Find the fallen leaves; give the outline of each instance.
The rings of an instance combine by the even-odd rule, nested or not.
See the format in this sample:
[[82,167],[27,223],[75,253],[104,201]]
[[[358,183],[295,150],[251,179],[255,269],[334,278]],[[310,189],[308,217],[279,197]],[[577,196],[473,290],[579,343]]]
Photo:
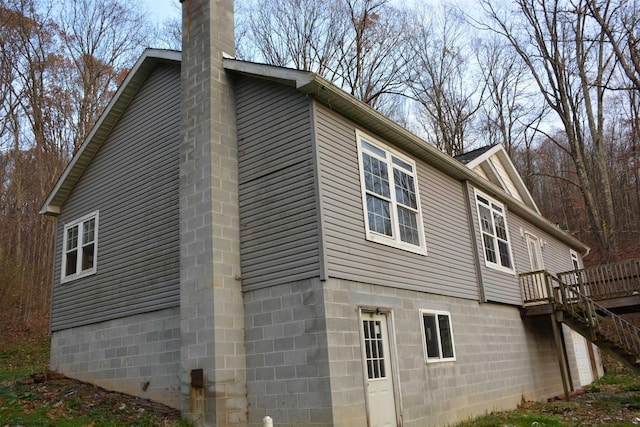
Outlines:
[[11,426],[47,421],[45,425],[56,425],[58,421],[87,419],[83,426],[92,426],[94,418],[103,423],[107,421],[113,425],[149,425],[164,426],[176,424],[180,421],[180,413],[176,410],[152,401],[102,389],[94,385],[70,379],[55,373],[33,375],[3,384],[0,393],[0,418],[9,421]]

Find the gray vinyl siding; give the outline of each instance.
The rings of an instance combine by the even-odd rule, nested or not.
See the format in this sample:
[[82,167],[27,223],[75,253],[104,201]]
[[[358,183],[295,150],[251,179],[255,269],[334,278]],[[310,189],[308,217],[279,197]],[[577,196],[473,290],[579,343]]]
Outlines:
[[[178,191],[179,167],[180,67],[173,65],[159,65],[149,76],[107,139],[62,207],[57,226],[51,325],[52,331],[178,306],[179,302],[179,218]],[[60,284],[64,225],[97,210],[99,214],[96,274]]]
[[526,235],[527,233],[540,239],[543,243],[541,250],[545,271],[546,270],[553,274],[572,270],[573,266],[570,253],[571,249],[570,247],[538,229],[519,217],[512,214],[509,219],[513,226],[512,235],[513,245],[519,268],[518,273],[526,272],[531,270],[528,249],[526,241]]
[[[322,199],[323,239],[325,243],[326,271],[329,277],[478,300],[478,288],[462,184],[418,160],[409,153],[404,153],[416,161],[421,208],[428,255],[421,255],[366,240],[355,130],[356,125],[322,105],[316,104],[316,128]],[[380,141],[393,148],[391,141]]]
[[[473,219],[476,231],[476,236],[475,240],[477,245],[485,295],[487,301],[518,305],[522,305],[522,295],[520,284],[519,274],[531,271],[531,267],[526,239],[527,232],[546,242],[541,250],[545,269],[553,274],[573,269],[572,265],[569,246],[552,237],[508,210],[506,214],[508,231],[515,273],[509,273],[486,266],[484,252],[478,219],[474,189],[470,187],[468,196],[471,201]],[[503,202],[489,194],[498,202]]]
[[242,281],[245,289],[254,289],[320,276],[317,208],[314,165],[313,158],[310,101],[307,97],[291,88],[262,80],[240,77],[236,78],[240,220],[241,225],[240,238]]
[[[496,302],[517,305],[522,305],[522,299],[519,281],[518,272],[526,271],[530,271],[526,244],[521,248],[514,244],[514,240],[517,235],[519,229],[513,220],[513,216],[506,208],[506,218],[512,254],[512,261],[514,265],[514,272],[511,273],[495,269],[487,266],[482,240],[480,226],[478,219],[477,205],[474,188],[470,185],[468,196],[471,202],[471,210],[476,234],[475,239],[479,257],[479,266],[482,276],[485,299],[490,302]],[[522,251],[524,247],[526,258],[523,258]],[[501,202],[500,200],[494,197],[497,202]],[[488,196],[493,197],[490,193]]]

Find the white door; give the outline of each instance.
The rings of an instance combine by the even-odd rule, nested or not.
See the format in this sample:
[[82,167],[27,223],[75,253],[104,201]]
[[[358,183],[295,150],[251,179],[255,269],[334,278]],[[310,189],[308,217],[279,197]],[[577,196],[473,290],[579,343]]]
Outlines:
[[532,271],[544,270],[544,266],[542,258],[540,242],[538,238],[530,234],[526,234],[530,260],[531,267]]
[[591,294],[587,283],[584,283],[586,278],[579,270],[581,269],[577,253],[572,250],[570,252],[573,268],[576,272],[571,276],[566,276],[564,278],[571,277],[571,283],[565,283],[566,285],[575,286],[578,291],[584,295],[588,296]]
[[563,325],[563,329],[565,340],[570,341],[573,346],[577,368],[579,385],[584,386],[592,383],[594,379],[588,347],[586,346],[590,345],[586,339],[576,332],[570,329],[565,325]]
[[395,398],[391,368],[387,322],[387,314],[363,313],[362,319],[363,335],[363,354],[366,366],[367,386],[370,426],[374,427],[383,426],[397,426]]
[[[540,241],[537,237],[527,233],[526,238],[530,261],[531,271],[539,271],[544,270],[543,258],[542,257]],[[540,275],[534,277],[534,281],[537,296],[544,298],[548,298],[548,293],[544,277]]]

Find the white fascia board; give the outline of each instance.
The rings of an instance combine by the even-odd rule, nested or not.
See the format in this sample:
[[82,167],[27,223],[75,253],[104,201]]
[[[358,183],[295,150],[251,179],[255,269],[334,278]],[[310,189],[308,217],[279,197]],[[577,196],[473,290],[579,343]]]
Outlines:
[[540,211],[535,202],[531,194],[527,188],[521,176],[517,171],[512,161],[503,148],[502,153],[498,153],[499,160],[503,162],[503,165],[508,166],[504,169],[506,169],[510,176],[510,178],[520,193],[521,197],[537,212],[540,214]]
[[504,151],[502,144],[497,144],[485,152],[481,155],[472,160],[466,164],[466,167],[473,169],[482,163],[487,160],[496,153],[500,151]]

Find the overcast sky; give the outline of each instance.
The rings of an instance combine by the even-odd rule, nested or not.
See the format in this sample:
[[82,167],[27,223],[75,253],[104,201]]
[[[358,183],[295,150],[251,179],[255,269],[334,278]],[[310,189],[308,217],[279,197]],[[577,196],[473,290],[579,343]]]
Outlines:
[[167,18],[179,16],[180,6],[179,0],[144,0],[145,6],[144,5],[145,10],[152,14],[157,22],[160,23],[164,22]]

